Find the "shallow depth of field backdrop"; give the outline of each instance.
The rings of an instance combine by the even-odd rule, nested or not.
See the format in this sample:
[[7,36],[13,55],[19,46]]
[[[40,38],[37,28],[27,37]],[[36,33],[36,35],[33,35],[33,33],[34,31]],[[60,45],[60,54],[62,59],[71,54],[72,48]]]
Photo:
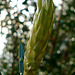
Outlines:
[[[37,0],[0,0],[0,71],[2,74],[3,75],[18,75],[20,74],[19,67],[19,46],[21,41],[25,51],[26,49],[26,45],[30,35],[30,31],[33,25],[33,17],[37,8],[36,7]],[[48,45],[46,49],[47,49],[47,51],[39,66],[39,68],[37,74],[38,75],[75,75],[75,42],[75,32],[74,34],[75,28],[75,0],[53,0],[55,5],[55,18],[53,26],[53,30],[51,35],[49,39]]]

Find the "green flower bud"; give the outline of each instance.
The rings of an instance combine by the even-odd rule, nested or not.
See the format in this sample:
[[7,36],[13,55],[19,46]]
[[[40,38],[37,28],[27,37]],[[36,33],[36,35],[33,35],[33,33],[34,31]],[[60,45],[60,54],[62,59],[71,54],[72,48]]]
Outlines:
[[54,15],[54,8],[53,1],[51,0],[38,0],[37,5],[37,10],[34,16],[33,23],[33,27],[31,31],[31,35],[27,45],[27,49],[25,53],[24,64],[24,69],[26,74],[30,72],[30,70],[33,71],[35,71],[39,66],[41,60],[44,56],[46,52],[46,48],[48,41],[49,38],[53,27]]

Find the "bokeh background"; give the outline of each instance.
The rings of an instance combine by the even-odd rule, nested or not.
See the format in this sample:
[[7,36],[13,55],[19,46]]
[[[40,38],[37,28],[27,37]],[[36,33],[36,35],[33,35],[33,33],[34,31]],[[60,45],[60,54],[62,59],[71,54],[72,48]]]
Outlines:
[[[33,26],[33,17],[37,8],[36,6],[37,4],[37,0],[0,0],[0,71],[2,74],[3,75],[18,75],[20,74],[19,65],[19,46],[21,42],[25,51],[26,49],[26,45],[30,35],[30,31]],[[37,72],[37,75],[75,75],[75,24],[75,0],[53,0],[53,1],[55,5],[55,20],[53,26],[53,30],[48,42],[47,51],[39,66],[39,68]]]

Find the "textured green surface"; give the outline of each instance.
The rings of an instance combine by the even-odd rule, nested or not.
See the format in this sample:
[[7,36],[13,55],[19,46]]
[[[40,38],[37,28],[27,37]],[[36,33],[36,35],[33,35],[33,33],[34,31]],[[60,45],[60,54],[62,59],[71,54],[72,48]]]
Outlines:
[[31,35],[27,45],[27,49],[25,53],[24,60],[24,70],[25,72],[30,71],[28,70],[34,71],[38,68],[41,60],[45,54],[46,50],[47,43],[51,33],[53,25],[54,15],[54,8],[53,1],[52,0],[48,0],[42,1],[44,0],[38,0],[37,6],[37,10],[34,16],[33,23],[33,27],[31,31]]

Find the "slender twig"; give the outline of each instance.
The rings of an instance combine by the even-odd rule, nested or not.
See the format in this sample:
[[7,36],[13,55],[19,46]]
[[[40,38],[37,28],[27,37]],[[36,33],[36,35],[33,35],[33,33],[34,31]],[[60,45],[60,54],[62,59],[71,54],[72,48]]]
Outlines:
[[63,9],[64,0],[63,1],[62,5],[61,3],[61,8],[59,16],[59,19],[56,26],[57,26],[57,27],[54,33],[55,35],[50,37],[52,41],[51,44],[50,52],[49,52],[52,57],[55,47],[56,43],[58,36],[58,35],[60,28],[61,23],[60,22],[62,17]]

